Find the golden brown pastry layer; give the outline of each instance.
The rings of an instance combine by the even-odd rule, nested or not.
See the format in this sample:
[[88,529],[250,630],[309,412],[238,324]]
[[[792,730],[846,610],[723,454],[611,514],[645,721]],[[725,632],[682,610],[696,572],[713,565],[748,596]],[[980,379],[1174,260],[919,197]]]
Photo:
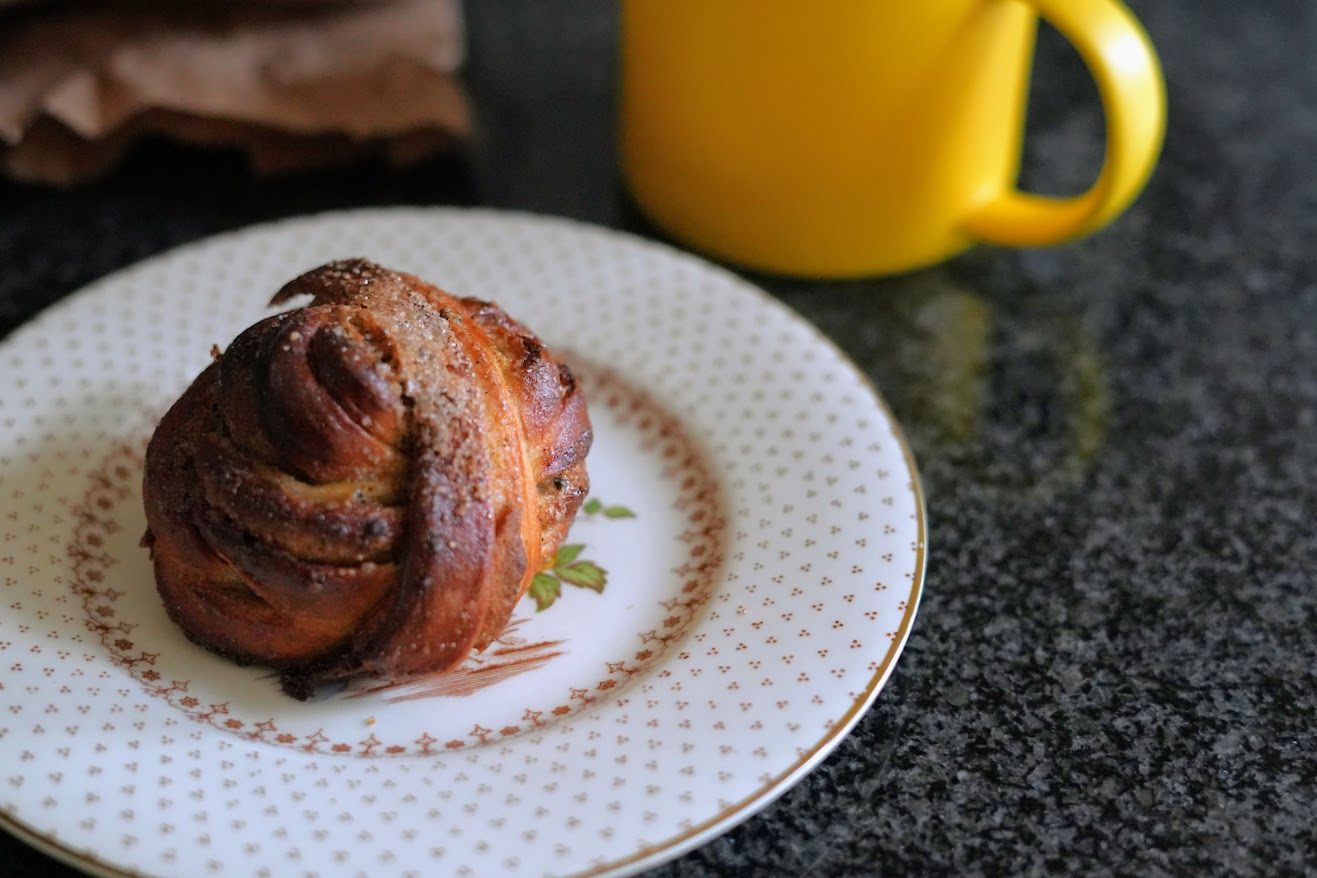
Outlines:
[[454,666],[498,635],[533,576],[561,542],[589,487],[584,461],[593,437],[583,397],[570,372],[531,333],[490,302],[456,298],[416,278],[361,260],[333,262],[293,280],[272,301],[311,293],[311,305],[263,320],[246,330],[200,375],[163,418],[147,448],[144,495],[156,582],[170,616],[199,644],[240,661],[266,664],[281,670],[285,691],[305,699],[321,683],[363,675],[394,680]]

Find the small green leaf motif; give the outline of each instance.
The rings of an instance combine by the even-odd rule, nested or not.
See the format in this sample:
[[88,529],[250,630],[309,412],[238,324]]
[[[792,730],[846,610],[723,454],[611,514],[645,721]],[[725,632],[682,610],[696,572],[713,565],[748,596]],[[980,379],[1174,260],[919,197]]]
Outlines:
[[602,593],[607,581],[607,572],[591,561],[579,561],[564,567],[557,567],[554,571],[561,580],[580,587],[586,588]]
[[[536,603],[538,611],[542,611],[553,605],[561,595],[563,583],[602,593],[607,585],[608,575],[607,571],[592,561],[579,559],[586,547],[583,543],[560,546],[545,568],[533,577],[528,593]],[[623,505],[608,505],[597,498],[589,498],[583,505],[581,511],[586,515],[602,514],[605,518],[612,519],[637,518],[636,512]]]
[[537,612],[543,611],[552,605],[559,596],[561,589],[561,582],[553,576],[546,573],[539,573],[534,576],[529,591],[530,596],[535,600],[537,607]]
[[556,568],[571,563],[580,555],[581,551],[585,548],[584,544],[575,544],[571,545],[564,545],[559,548],[550,566]]

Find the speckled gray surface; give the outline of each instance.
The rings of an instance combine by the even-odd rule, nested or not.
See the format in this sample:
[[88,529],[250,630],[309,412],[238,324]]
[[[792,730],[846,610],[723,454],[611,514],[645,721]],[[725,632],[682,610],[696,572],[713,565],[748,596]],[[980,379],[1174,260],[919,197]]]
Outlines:
[[[875,707],[828,761],[776,804],[716,842],[654,872],[654,876],[1019,874],[1264,875],[1317,873],[1317,367],[1317,11],[1314,4],[1169,0],[1135,3],[1163,53],[1172,115],[1164,159],[1145,197],[1112,228],[1085,242],[1041,252],[976,251],[940,268],[897,279],[835,285],[757,279],[838,341],[880,385],[910,434],[926,478],[932,547],[924,604],[905,655]],[[472,6],[472,85],[484,133],[467,155],[393,175],[369,166],[264,184],[252,181],[231,159],[152,147],[107,181],[69,194],[0,185],[0,332],[100,274],[196,236],[270,217],[352,204],[478,202],[558,213],[645,231],[618,197],[610,146],[614,10],[613,0],[485,0]],[[1082,188],[1100,157],[1101,118],[1082,66],[1054,35],[1044,34],[1035,77],[1025,181],[1054,192]],[[0,876],[60,875],[42,856],[0,837]]]

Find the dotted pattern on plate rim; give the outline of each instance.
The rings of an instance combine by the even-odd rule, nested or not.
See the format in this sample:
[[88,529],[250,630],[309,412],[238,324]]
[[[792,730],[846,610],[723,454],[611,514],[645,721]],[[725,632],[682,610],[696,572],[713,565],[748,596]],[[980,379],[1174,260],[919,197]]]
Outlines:
[[[397,210],[328,215],[257,228],[189,246],[106,279],[48,312],[0,346],[0,370],[14,379],[0,394],[0,796],[0,812],[75,850],[145,873],[287,875],[564,874],[633,857],[754,795],[806,755],[862,694],[902,628],[919,558],[917,497],[893,427],[856,371],[798,319],[753,293],[731,275],[665,248],[573,223],[477,211]],[[496,298],[553,344],[583,351],[648,389],[702,445],[726,492],[729,558],[711,600],[673,653],[636,678],[630,690],[558,724],[486,747],[423,759],[344,760],[274,748],[197,725],[146,694],[83,627],[65,550],[74,524],[67,511],[86,490],[89,471],[144,409],[165,405],[201,366],[212,341],[230,338],[261,312],[261,299],[288,277],[327,259],[356,253],[420,274],[456,292]]]

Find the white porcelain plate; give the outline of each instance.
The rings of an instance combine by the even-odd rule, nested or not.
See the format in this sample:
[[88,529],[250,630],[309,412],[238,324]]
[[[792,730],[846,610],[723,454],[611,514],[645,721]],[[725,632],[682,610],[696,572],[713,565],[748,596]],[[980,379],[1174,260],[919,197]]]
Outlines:
[[[878,694],[910,630],[924,568],[924,517],[915,469],[895,423],[862,374],[808,324],[732,274],[661,245],[568,221],[476,210],[394,209],[329,214],[255,227],[181,248],[111,276],[51,308],[0,345],[0,825],[93,874],[305,876],[631,874],[701,844],[767,805],[827,754]],[[569,542],[609,577],[602,593],[568,584],[543,612],[527,597],[500,641],[453,673],[388,690],[340,692],[306,704],[288,700],[262,668],[239,668],[190,644],[163,614],[142,548],[141,454],[156,420],[220,346],[268,312],[265,302],[284,281],[324,261],[358,255],[419,275],[455,293],[496,300],[569,360],[586,390],[597,439],[589,460],[595,502],[575,523]]]

